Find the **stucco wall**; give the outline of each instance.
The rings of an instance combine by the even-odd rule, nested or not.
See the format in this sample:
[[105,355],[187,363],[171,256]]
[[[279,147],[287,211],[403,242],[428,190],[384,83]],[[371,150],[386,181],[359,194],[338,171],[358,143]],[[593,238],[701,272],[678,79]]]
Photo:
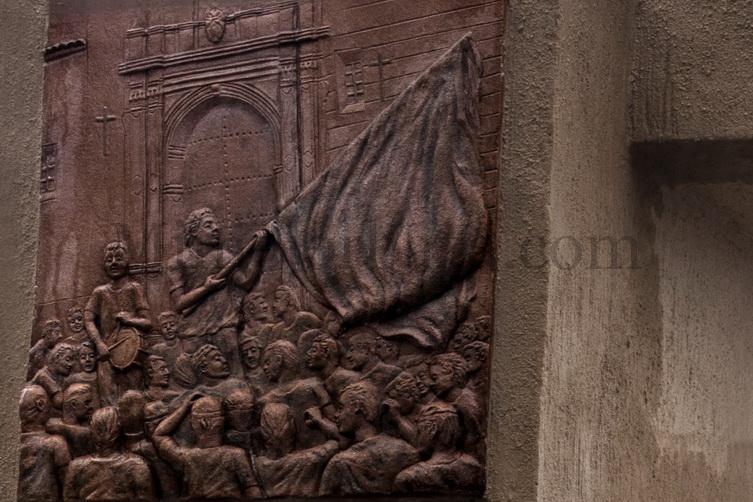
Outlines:
[[556,59],[557,0],[522,0],[508,3],[503,54],[504,87],[498,192],[497,267],[495,282],[495,320],[490,397],[487,496],[494,501],[516,502],[535,500],[538,468],[539,396],[544,342],[546,338],[547,280],[549,276],[545,267],[528,267],[520,258],[520,250],[530,238],[544,238],[549,235],[548,201],[550,168],[552,161],[552,121],[555,74],[553,70]]
[[[553,146],[549,216],[551,220],[547,330],[539,444],[538,501],[589,501],[648,500],[639,494],[650,481],[654,450],[650,420],[656,403],[657,356],[660,344],[656,330],[652,328],[656,307],[644,280],[655,273],[643,223],[639,187],[630,170],[628,129],[632,10],[631,1],[582,2],[573,0],[559,2],[559,42],[556,74]],[[612,263],[610,238],[617,260]]]
[[[560,238],[560,262],[571,265],[578,244],[585,257],[572,269],[550,262],[548,285],[548,319],[541,393],[541,416],[538,443],[538,501],[748,501],[753,477],[750,422],[751,396],[747,382],[753,370],[750,336],[753,319],[746,302],[751,281],[751,240],[750,167],[748,77],[753,68],[747,51],[752,11],[738,2],[578,2],[561,0],[559,4],[550,208],[551,241]],[[592,269],[590,237],[633,238],[638,268]],[[623,268],[630,259],[622,247]],[[642,152],[631,159],[631,148]]]
[[657,450],[650,496],[657,500],[683,500],[711,502],[749,500],[753,491],[753,440],[750,422],[753,395],[749,383],[753,368],[750,333],[753,329],[753,316],[748,305],[751,280],[751,221],[751,131],[753,64],[750,48],[753,41],[753,10],[749,4],[728,0],[689,3],[678,0],[650,0],[637,4],[632,75],[631,136],[637,147],[650,140],[659,158],[636,158],[633,168],[645,178],[656,180],[647,221],[654,230],[653,248],[656,260],[656,294],[661,344],[657,407],[651,423]]
[[0,289],[0,401],[0,467],[0,499],[15,500],[19,428],[16,403],[23,381],[33,314],[35,261],[38,224],[39,156],[41,140],[42,62],[41,53],[44,46],[46,23],[46,0],[3,0],[0,4],[4,25],[0,33],[0,133],[3,140],[0,150],[0,231],[0,275],[2,282]]
[[684,183],[674,186],[661,186],[661,203],[654,212],[656,231],[655,249],[659,266],[659,303],[661,307],[662,357],[659,404],[653,422],[659,453],[656,470],[664,499],[712,502],[748,500],[753,492],[753,431],[750,420],[753,403],[750,380],[753,369],[753,312],[750,308],[750,286],[753,282],[753,263],[750,258],[753,247],[753,207],[751,186],[738,183],[698,184]]
[[632,101],[633,112],[631,121],[634,139],[638,141],[661,138],[712,138],[749,136],[753,103],[749,98],[753,90],[753,53],[750,49],[753,44],[753,10],[749,3],[735,0],[692,1],[680,0],[645,0],[638,3],[636,14],[634,81]]

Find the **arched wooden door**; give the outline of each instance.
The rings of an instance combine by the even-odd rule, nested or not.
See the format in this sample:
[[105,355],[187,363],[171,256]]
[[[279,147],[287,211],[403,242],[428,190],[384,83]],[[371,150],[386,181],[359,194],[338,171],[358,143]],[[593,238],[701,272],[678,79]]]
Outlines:
[[[220,96],[207,99],[188,112],[177,125],[169,145],[163,191],[166,220],[163,234],[166,256],[171,256],[183,249],[183,224],[187,215],[196,208],[210,207],[221,222],[224,247],[234,253],[242,249],[256,230],[263,227],[277,215],[277,186],[275,170],[279,157],[277,131],[269,121],[249,103],[235,98]],[[270,256],[265,267],[264,282],[280,282],[280,265],[275,256]]]

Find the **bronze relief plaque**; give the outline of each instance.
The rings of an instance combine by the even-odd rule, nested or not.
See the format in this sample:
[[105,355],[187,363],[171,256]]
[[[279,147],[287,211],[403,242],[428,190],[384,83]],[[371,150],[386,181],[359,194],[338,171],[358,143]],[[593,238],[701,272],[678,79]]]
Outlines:
[[28,384],[20,397],[21,443],[19,501],[245,500],[267,498],[401,496],[473,497],[483,495],[491,333],[494,210],[501,95],[500,53],[502,2],[369,0],[93,2],[51,1],[46,67],[45,134],[40,156],[41,235],[38,262],[37,321],[29,354]]

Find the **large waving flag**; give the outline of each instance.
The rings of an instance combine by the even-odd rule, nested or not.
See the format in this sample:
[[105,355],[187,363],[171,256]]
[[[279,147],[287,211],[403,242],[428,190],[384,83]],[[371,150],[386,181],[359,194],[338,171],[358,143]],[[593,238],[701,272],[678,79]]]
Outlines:
[[[488,218],[482,197],[477,138],[479,126],[478,106],[479,58],[470,37],[466,36],[426,70],[349,145],[329,167],[303,191],[269,226],[293,272],[314,298],[337,311],[347,324],[406,318],[417,312],[419,317],[456,306],[460,282],[479,266],[487,244]],[[437,346],[439,334],[413,336],[424,347]]]

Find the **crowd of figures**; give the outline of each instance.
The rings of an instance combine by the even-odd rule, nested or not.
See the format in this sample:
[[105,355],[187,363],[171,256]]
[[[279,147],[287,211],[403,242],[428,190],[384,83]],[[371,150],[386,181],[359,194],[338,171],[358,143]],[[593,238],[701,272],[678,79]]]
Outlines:
[[[19,500],[32,502],[244,498],[401,493],[476,492],[482,488],[490,322],[487,316],[467,320],[453,333],[448,333],[446,346],[424,351],[399,337],[384,338],[369,324],[344,329],[335,313],[319,316],[302,310],[297,291],[285,284],[265,293],[256,289],[263,255],[270,236],[258,231],[256,251],[225,277],[218,273],[234,258],[221,245],[218,223],[210,210],[200,209],[190,213],[185,226],[185,250],[168,262],[166,272],[174,311],[153,313],[140,285],[129,277],[127,245],[117,241],[106,246],[103,267],[110,281],[94,290],[86,306],[69,309],[65,324],[54,319],[45,322],[42,336],[30,351],[29,381],[20,398],[22,430]],[[113,364],[118,345],[132,343],[128,334],[138,333],[138,354],[132,362]]]

